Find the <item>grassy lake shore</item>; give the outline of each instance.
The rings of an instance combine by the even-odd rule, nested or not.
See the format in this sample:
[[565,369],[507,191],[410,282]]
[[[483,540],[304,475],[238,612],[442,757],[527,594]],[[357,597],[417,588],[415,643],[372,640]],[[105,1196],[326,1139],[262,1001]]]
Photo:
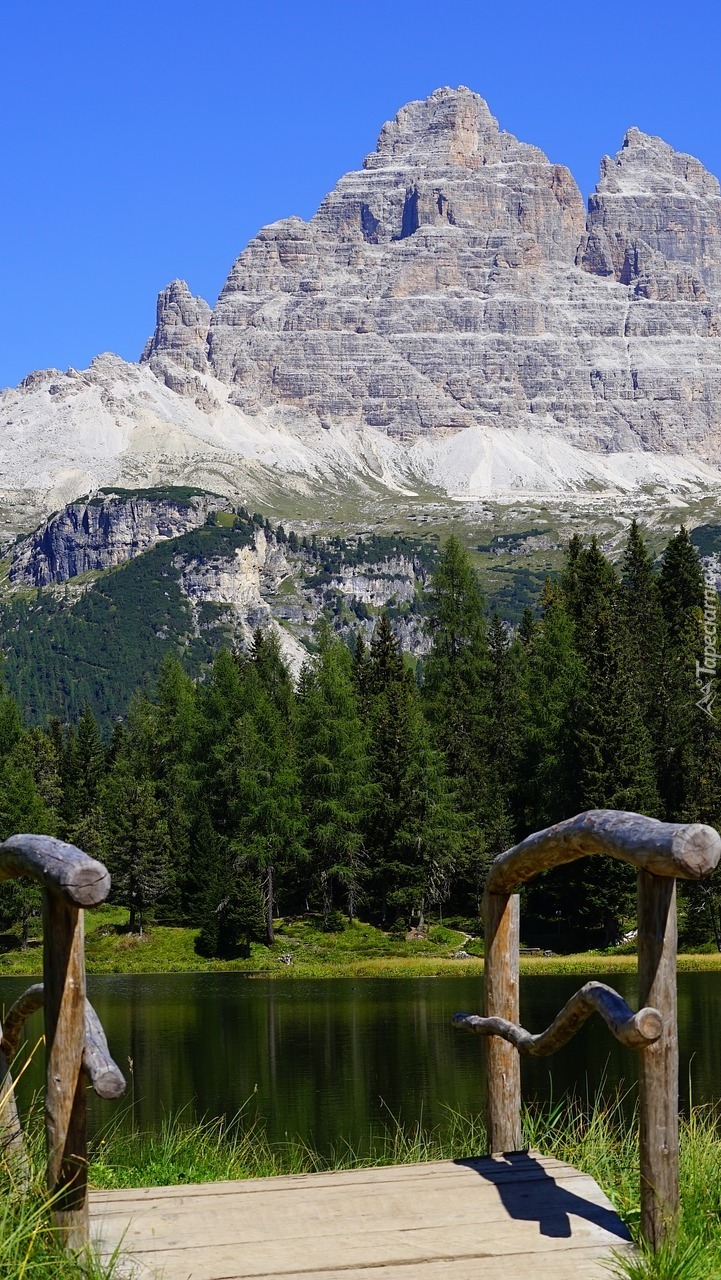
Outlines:
[[[315,922],[299,921],[278,922],[276,943],[271,947],[253,943],[250,957],[222,960],[205,958],[195,951],[196,928],[161,925],[151,927],[142,936],[126,932],[127,914],[122,908],[106,907],[86,914],[86,960],[88,973],[148,973],[237,972],[253,977],[286,979],[472,976],[483,972],[482,942],[457,929],[432,925],[426,938],[418,939],[393,936],[360,921],[337,932],[324,932]],[[615,948],[564,955],[521,954],[521,972],[525,975],[593,975],[636,971],[636,956]],[[22,949],[15,939],[5,939],[5,951],[0,940],[0,977],[36,976],[42,973],[42,945],[39,938],[31,938],[28,948]],[[679,954],[678,971],[721,971],[721,953]],[[457,951],[467,951],[470,958],[456,958]]]

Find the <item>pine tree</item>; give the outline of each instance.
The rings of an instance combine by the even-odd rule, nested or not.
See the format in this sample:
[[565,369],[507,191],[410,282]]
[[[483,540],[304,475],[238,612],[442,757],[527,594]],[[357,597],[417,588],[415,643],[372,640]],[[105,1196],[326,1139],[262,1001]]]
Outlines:
[[659,592],[664,616],[672,641],[685,644],[688,623],[698,609],[703,609],[704,586],[702,571],[698,556],[685,527],[681,526],[678,534],[671,538],[664,552],[658,582]]
[[198,737],[201,728],[196,687],[177,659],[171,656],[163,664],[152,697],[134,701],[129,718],[129,729],[136,739],[136,748],[142,756],[144,769],[153,782],[156,795],[162,806],[168,827],[173,832],[173,878],[164,904],[176,915],[182,914],[198,887],[196,868],[190,866],[190,844],[200,790],[197,775]]
[[622,609],[632,677],[645,723],[653,739],[657,740],[659,725],[659,696],[664,638],[664,619],[658,583],[646,544],[634,519],[631,524],[622,562],[621,576]]
[[106,772],[106,753],[96,720],[90,707],[86,705],[77,727],[70,726],[63,740],[56,731],[56,741],[60,752],[59,765],[61,783],[60,820],[63,838],[83,849],[92,856],[101,856],[103,844],[103,820],[99,798],[100,786]]
[[262,893],[256,877],[237,869],[227,841],[222,840],[213,829],[206,810],[201,815],[196,829],[195,838],[198,859],[203,868],[205,882],[198,913],[201,927],[195,943],[196,951],[203,956],[230,958],[237,955],[249,956],[251,942],[264,940],[265,934],[265,907]]
[[700,694],[696,679],[697,663],[703,660],[703,617],[704,585],[700,562],[684,527],[667,543],[659,575],[659,590],[665,625],[661,665],[657,751],[659,786],[664,805],[664,817],[671,821],[696,821],[699,807],[698,784],[704,752],[705,728],[705,713],[697,704]]
[[[594,540],[576,556],[570,581],[575,597],[571,603],[576,619],[575,644],[582,666],[575,736],[577,799],[571,812],[593,808],[625,809],[656,816],[659,806],[652,744],[643,717],[643,706],[634,670],[619,579]],[[615,865],[601,869],[592,862],[582,870],[583,892],[579,899],[582,914],[590,923],[602,927],[608,943],[620,935],[622,918],[628,909],[634,884],[626,868]],[[568,878],[569,887],[580,873],[575,869]],[[564,584],[569,591],[567,574]]]
[[155,905],[168,888],[172,878],[171,840],[162,806],[157,797],[153,781],[143,772],[141,763],[129,742],[118,755],[99,792],[104,820],[106,846],[105,859],[113,880],[113,899],[129,910],[129,931],[142,933]]
[[350,921],[355,917],[361,896],[364,869],[363,826],[371,795],[366,734],[361,721],[353,680],[353,665],[349,650],[326,631],[322,634],[319,656],[304,672],[299,691],[298,712],[298,739],[302,746],[299,760],[307,833],[307,846],[314,874],[319,880],[324,917],[326,926],[338,892],[342,895]]
[[488,644],[491,669],[489,695],[488,742],[489,761],[488,766],[489,788],[493,803],[492,816],[486,818],[486,843],[489,854],[494,856],[515,843],[518,825],[517,809],[519,802],[517,782],[524,730],[525,705],[523,672],[527,655],[521,640],[511,640],[498,614],[494,612],[488,632]]
[[435,741],[444,753],[447,771],[455,787],[457,805],[463,817],[464,841],[458,870],[468,889],[477,897],[489,855],[486,848],[487,836],[498,829],[498,808],[489,766],[491,748],[489,726],[492,673],[481,590],[467,552],[457,538],[449,538],[430,583],[428,625],[433,647],[424,664],[423,700]]
[[[225,743],[223,760],[218,762],[217,790],[215,828],[228,837],[237,872],[252,870],[262,884],[265,900],[267,942],[274,942],[273,912],[277,893],[304,855],[304,829],[300,779],[293,741],[292,724],[273,699],[279,692],[275,678],[271,683],[271,693],[264,685],[262,675],[252,661],[244,667],[245,702],[247,709],[235,722]],[[281,689],[280,704],[286,703]]]
[[418,691],[411,672],[405,669],[400,649],[386,615],[382,615],[373,638],[367,676],[371,774],[376,796],[369,818],[367,836],[371,903],[383,924],[390,924],[399,915],[408,922],[415,913],[422,920],[427,906],[445,901],[458,852],[457,826],[449,787],[440,753],[432,745],[422,711]]
[[[13,834],[26,833],[54,835],[56,831],[56,815],[43,797],[35,776],[38,764],[37,743],[45,737],[36,731],[25,734],[21,733],[15,738],[13,747],[0,760],[0,842]],[[10,924],[19,926],[21,944],[24,949],[28,945],[30,921],[40,913],[41,895],[38,886],[23,877],[0,884],[0,917]],[[8,735],[5,741],[12,740],[13,735]]]
[[528,834],[570,816],[577,801],[576,768],[574,733],[582,670],[574,639],[574,626],[567,609],[565,592],[547,580],[542,599],[542,617],[534,632],[525,667],[525,731],[520,772],[519,809],[522,816],[522,834]]

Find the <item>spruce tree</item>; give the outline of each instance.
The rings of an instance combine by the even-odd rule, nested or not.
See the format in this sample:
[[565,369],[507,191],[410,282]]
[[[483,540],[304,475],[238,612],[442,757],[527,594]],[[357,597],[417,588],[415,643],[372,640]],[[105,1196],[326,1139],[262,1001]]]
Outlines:
[[367,736],[360,717],[353,679],[353,661],[346,646],[331,637],[327,629],[322,636],[319,656],[305,669],[299,692],[298,709],[298,740],[302,745],[299,760],[307,834],[307,847],[314,876],[318,879],[324,918],[327,923],[339,894],[342,898],[350,921],[354,919],[361,898],[364,873],[363,827],[372,792],[369,776]]
[[440,753],[431,743],[413,674],[405,668],[399,645],[393,634],[386,614],[382,615],[374,634],[367,674],[371,775],[376,795],[369,817],[367,833],[369,856],[369,889],[371,904],[383,925],[389,925],[399,916],[408,923],[414,915],[422,921],[426,908],[446,900],[458,852],[458,832],[450,788]]
[[129,743],[118,755],[100,790],[100,801],[104,819],[105,845],[105,861],[111,873],[113,884],[112,895],[114,900],[129,910],[129,931],[142,933],[158,900],[167,892],[172,878],[172,854],[171,839],[163,807],[158,799],[152,779],[144,773],[141,762]]
[[[582,669],[575,727],[576,780],[577,798],[571,812],[594,808],[625,809],[656,816],[659,808],[652,743],[643,716],[643,704],[635,674],[619,578],[593,538],[589,547],[577,553],[572,572],[564,577],[565,593],[572,592],[571,605],[576,620],[575,643]],[[601,868],[592,861],[582,871],[572,870],[568,880],[569,886],[582,874],[581,915],[593,926],[602,928],[607,943],[620,936],[622,920],[629,908],[634,883],[626,868],[616,865]]]
[[523,671],[527,657],[524,645],[520,640],[510,638],[498,614],[494,613],[488,630],[488,643],[490,662],[489,712],[488,721],[488,775],[492,809],[486,820],[486,848],[493,857],[515,843],[518,826],[518,776],[524,729],[525,705]]
[[206,811],[202,811],[194,836],[198,860],[204,871],[204,889],[198,905],[200,931],[194,944],[198,953],[208,957],[231,958],[237,955],[249,956],[251,942],[264,940],[265,934],[265,906],[263,896],[257,877],[237,868],[227,841],[221,839],[213,829]]
[[273,914],[277,893],[292,875],[298,863],[304,856],[304,826],[300,779],[291,724],[273,699],[278,690],[274,680],[270,692],[264,685],[262,677],[252,661],[244,670],[245,699],[247,710],[237,718],[224,744],[223,759],[218,761],[215,826],[229,841],[237,873],[254,873],[262,886],[265,902],[267,942],[274,942]]
[[665,818],[670,821],[696,821],[699,809],[698,781],[702,767],[706,728],[704,710],[696,705],[701,696],[696,677],[697,663],[703,663],[703,619],[704,585],[699,558],[683,526],[668,543],[663,555],[659,578],[659,591],[665,624],[659,695],[659,723],[657,745],[659,787],[663,801]]
[[[55,835],[57,818],[55,813],[44,798],[35,776],[38,763],[37,742],[45,737],[32,731],[15,737],[13,748],[0,759],[0,842],[14,834],[25,833]],[[0,884],[0,916],[7,924],[19,926],[21,946],[28,947],[30,921],[40,913],[41,895],[39,887],[25,878],[17,878]]]
[[433,646],[424,664],[423,701],[434,738],[444,755],[447,772],[454,784],[457,805],[463,817],[463,848],[459,863],[460,876],[476,899],[488,860],[487,837],[498,829],[498,806],[489,767],[492,666],[488,647],[483,595],[468,554],[458,539],[452,536],[447,542],[431,580],[429,595],[428,627]]
[[567,608],[565,591],[547,580],[542,597],[542,616],[534,631],[525,666],[525,730],[519,784],[519,809],[522,821],[521,835],[525,835],[571,816],[577,800],[576,765],[574,734],[582,670],[581,661],[575,646],[575,629]]
[[664,619],[658,582],[650,555],[635,518],[631,523],[621,568],[622,617],[627,640],[631,673],[646,726],[653,740],[657,740],[659,724],[659,697],[664,637]]

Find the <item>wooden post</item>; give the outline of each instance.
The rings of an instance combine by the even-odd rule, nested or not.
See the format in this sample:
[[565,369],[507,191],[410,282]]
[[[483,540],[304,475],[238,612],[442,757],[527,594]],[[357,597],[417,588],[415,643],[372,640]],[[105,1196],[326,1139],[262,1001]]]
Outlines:
[[640,1154],[641,1194],[641,1232],[644,1239],[657,1250],[667,1235],[673,1231],[679,1210],[678,1135],[678,1045],[676,969],[677,929],[675,879],[655,875],[641,870],[638,875],[638,996],[640,1005],[654,1005],[663,1016],[663,1032],[658,1040],[641,1051],[639,1057]]
[[[519,1020],[519,945],[520,901],[518,895],[485,893],[484,898],[484,1009],[485,1017],[499,1017],[516,1024]],[[487,1138],[490,1153],[520,1150],[522,1146],[521,1113],[520,1060],[516,1047],[495,1035],[485,1040]]]
[[82,1064],[85,1036],[85,984],[83,911],[49,890],[43,891],[45,1020],[47,1073],[45,1106],[48,1153],[48,1188],[53,1200],[53,1219],[70,1250],[83,1251],[89,1244],[87,1186],[86,1085]]

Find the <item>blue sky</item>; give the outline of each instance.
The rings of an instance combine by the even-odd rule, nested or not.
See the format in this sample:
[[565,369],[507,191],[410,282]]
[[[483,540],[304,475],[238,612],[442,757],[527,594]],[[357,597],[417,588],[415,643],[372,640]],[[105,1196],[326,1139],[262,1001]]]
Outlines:
[[380,127],[403,103],[445,84],[466,84],[486,97],[502,126],[571,168],[585,196],[594,187],[602,154],[615,151],[632,123],[695,155],[721,176],[720,12],[717,2],[558,4],[413,0],[413,4],[333,3],[136,0],[26,0],[3,6],[0,16],[0,284],[3,322],[0,344],[0,386],[15,383],[31,368],[85,366],[95,353],[108,349],[135,360],[153,327],[156,292],[177,275],[213,303],[234,258],[262,224],[293,213],[309,217],[334,181],[373,148]]

